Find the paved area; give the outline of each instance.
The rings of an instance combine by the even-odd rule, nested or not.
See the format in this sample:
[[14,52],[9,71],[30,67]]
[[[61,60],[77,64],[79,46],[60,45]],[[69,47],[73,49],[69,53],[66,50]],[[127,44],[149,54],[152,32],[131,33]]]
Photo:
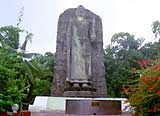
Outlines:
[[[69,114],[57,113],[53,113],[49,112],[51,113],[47,112],[39,112],[41,113],[36,112],[32,112],[31,115],[32,116],[94,116],[92,115],[79,115]],[[121,115],[95,115],[98,116],[132,116],[128,114],[123,114]]]

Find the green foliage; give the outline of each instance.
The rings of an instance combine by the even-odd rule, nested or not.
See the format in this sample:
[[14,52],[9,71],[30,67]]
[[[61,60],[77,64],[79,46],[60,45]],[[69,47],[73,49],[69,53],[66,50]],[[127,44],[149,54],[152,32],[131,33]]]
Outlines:
[[139,50],[139,48],[142,44],[143,43],[143,39],[135,39],[135,36],[128,33],[124,33],[122,32],[114,35],[113,36],[111,45],[107,46],[107,47],[105,50],[105,64],[107,85],[108,93],[110,97],[121,97],[122,86],[132,75],[131,69],[134,67],[135,68],[139,69],[140,67],[138,63],[136,62],[143,59],[143,56]]
[[127,49],[125,50],[133,49],[137,50],[142,44],[144,41],[144,39],[142,38],[135,39],[135,36],[128,33],[120,32],[121,33],[114,34],[111,39],[112,44],[116,44],[116,47],[119,49]]
[[18,28],[19,27],[8,26],[4,26],[6,27],[1,27],[0,30],[0,41],[2,45],[6,45],[12,48],[17,49],[18,49],[19,45],[19,32],[21,32],[23,31]]
[[16,52],[17,51],[11,52],[9,49],[3,48],[1,46],[0,51],[0,85],[0,111],[7,111],[11,110],[11,106],[15,103],[19,104],[21,108],[22,106],[22,98],[23,100],[26,96],[26,94],[24,92],[27,86],[26,85],[26,78],[21,74],[21,70],[20,67],[22,66],[22,62],[21,55]]
[[[36,95],[50,95],[50,91],[52,79],[53,78],[54,58],[54,54],[47,52],[44,56],[40,54],[34,53],[25,53],[25,51],[19,52],[17,50],[19,47],[19,32],[25,32],[21,30],[17,27],[10,26],[0,27],[0,83],[0,111],[9,111],[11,110],[11,106],[15,103],[19,104],[20,108],[24,107],[22,103],[31,103]],[[25,39],[25,43],[24,48],[26,47],[26,42],[31,39],[31,38],[33,34],[29,33],[28,33]]]
[[26,54],[25,55],[29,60],[30,61],[25,60],[24,67],[26,74],[29,75],[28,78],[28,80],[31,86],[30,85],[30,90],[28,94],[27,99],[24,101],[27,103],[32,103],[36,95],[37,96],[41,96],[45,95],[46,96],[50,96],[50,90],[53,77],[54,69],[53,71],[54,65],[54,54],[48,52],[44,55],[32,53]]
[[[119,97],[124,95],[121,93],[122,86],[125,85],[125,84],[130,77],[132,77],[132,73],[131,69],[135,68],[136,69],[140,69],[140,66],[138,62],[139,61],[146,59],[150,59],[153,60],[157,59],[160,55],[160,46],[159,42],[150,43],[146,43],[146,44],[142,46],[144,39],[142,38],[135,39],[135,36],[131,34],[122,32],[115,34],[112,36],[111,43],[112,41],[111,45],[108,45],[105,50],[105,58],[106,76],[108,93],[110,97]],[[155,22],[153,27],[155,28],[153,29],[157,29],[159,24],[158,22]]]
[[147,43],[142,47],[141,47],[140,51],[143,55],[144,59],[150,59],[154,60],[158,58],[160,55],[160,51],[159,53],[160,49],[160,45],[159,42],[153,42],[155,43],[149,42],[151,43]]
[[25,51],[26,50],[27,42],[30,41],[31,43],[33,35],[34,34],[27,32],[29,31],[26,31],[26,35],[25,40],[21,47],[20,46],[21,50]]
[[[155,38],[158,38],[160,35],[160,21],[156,20],[158,21],[154,21],[152,24],[152,31],[155,35]],[[159,39],[160,39],[160,38],[159,37]]]

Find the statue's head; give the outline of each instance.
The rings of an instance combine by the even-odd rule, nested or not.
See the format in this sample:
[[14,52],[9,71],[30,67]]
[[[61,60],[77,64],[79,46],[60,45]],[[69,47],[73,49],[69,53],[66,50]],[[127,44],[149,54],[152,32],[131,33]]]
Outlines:
[[87,16],[84,6],[80,5],[80,7],[79,5],[76,12],[76,16],[82,17],[86,17]]

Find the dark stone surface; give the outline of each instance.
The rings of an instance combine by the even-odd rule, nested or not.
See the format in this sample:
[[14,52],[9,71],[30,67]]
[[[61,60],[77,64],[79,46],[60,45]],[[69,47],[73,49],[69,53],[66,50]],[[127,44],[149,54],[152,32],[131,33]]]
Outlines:
[[[87,21],[86,25],[83,26],[84,30],[80,29],[81,31],[83,30],[82,35],[79,35],[80,38],[80,42],[85,44],[84,46],[85,56],[84,61],[86,57],[90,60],[87,62],[91,62],[91,73],[91,77],[87,77],[86,83],[88,82],[92,87],[96,89],[96,95],[91,97],[106,97],[107,93],[105,75],[104,59],[103,42],[102,22],[100,17],[93,13],[87,9],[84,9],[85,19]],[[58,25],[57,38],[56,53],[56,57],[55,72],[51,91],[51,95],[54,96],[63,96],[66,87],[67,88],[72,87],[70,83],[67,80],[68,76],[70,76],[71,68],[74,68],[70,66],[69,67],[71,61],[73,60],[69,58],[72,56],[71,53],[72,48],[70,47],[69,46],[71,40],[69,40],[73,37],[73,33],[68,31],[69,29],[70,31],[70,25],[75,25],[75,20],[77,8],[72,8],[63,12],[59,17]],[[72,81],[81,82],[81,80],[74,80]],[[81,40],[83,39],[81,38],[88,38],[85,40]],[[86,45],[85,41],[87,41],[87,44],[90,44]],[[78,34],[81,34],[81,32],[78,32]],[[78,65],[75,65],[75,69],[76,67]],[[85,26],[86,27],[88,28],[86,30]],[[71,78],[69,77],[69,79],[73,79]],[[85,70],[89,70],[90,68],[88,69]],[[87,34],[89,35],[84,35]]]
[[[66,100],[66,114],[71,114],[86,115],[118,115],[122,114],[121,107],[121,101],[109,100]],[[74,107],[74,111],[73,109]]]
[[96,92],[92,91],[64,91],[64,92],[63,96],[68,97],[80,97],[85,98],[83,97],[88,98],[89,98],[93,97],[91,98],[96,97]]
[[93,88],[89,87],[72,87],[70,88],[65,88],[64,91],[91,91],[96,92],[96,89],[92,87]]

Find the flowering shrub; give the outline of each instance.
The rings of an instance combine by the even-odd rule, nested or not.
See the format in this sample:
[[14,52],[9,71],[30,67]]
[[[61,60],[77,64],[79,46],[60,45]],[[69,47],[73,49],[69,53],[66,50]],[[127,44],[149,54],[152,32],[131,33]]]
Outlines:
[[144,64],[142,65],[143,67],[141,68],[143,68],[141,73],[140,78],[136,79],[131,81],[137,82],[132,85],[128,85],[127,88],[126,87],[124,91],[128,96],[129,97],[128,101],[134,110],[135,111],[133,115],[134,116],[160,116],[160,61],[158,61],[158,63],[156,65],[152,66],[150,64],[150,67],[146,68],[146,65],[144,69]]
[[138,63],[141,67],[142,69],[146,69],[147,67],[151,67],[152,65],[152,61],[150,60],[141,60],[143,61],[139,61]]

